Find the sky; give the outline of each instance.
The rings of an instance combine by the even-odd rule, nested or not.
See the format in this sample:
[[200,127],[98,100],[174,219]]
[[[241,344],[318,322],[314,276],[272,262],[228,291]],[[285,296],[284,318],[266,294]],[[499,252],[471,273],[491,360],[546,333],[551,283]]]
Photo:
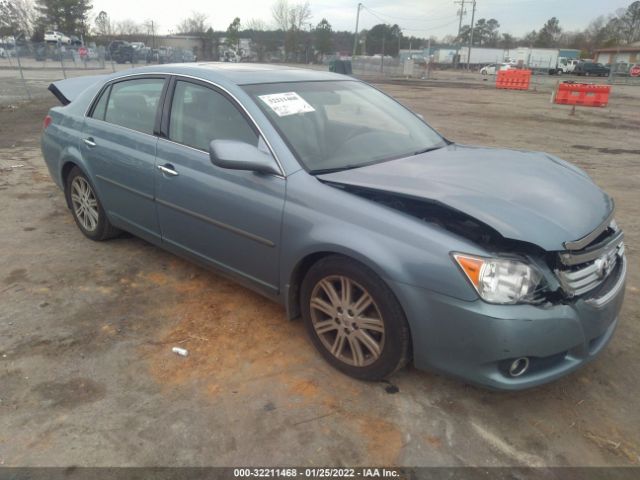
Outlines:
[[[225,30],[237,15],[244,22],[250,19],[261,19],[269,25],[273,24],[271,12],[273,1],[237,0],[181,0],[177,1],[157,0],[93,0],[94,15],[104,9],[114,21],[130,19],[140,23],[148,19],[154,20],[159,27],[156,31],[161,34],[173,32],[177,23],[194,11],[206,13],[214,30]],[[563,30],[584,29],[590,21],[601,15],[607,15],[631,4],[633,0],[477,0],[476,18],[496,18],[501,24],[500,32],[520,36],[532,30],[537,30],[552,16],[558,17]],[[459,6],[452,0],[371,0],[362,2],[364,6],[360,16],[360,29],[369,28],[378,23],[397,23],[402,29],[404,35],[422,37],[435,36],[441,38],[447,34],[457,34]],[[314,25],[325,17],[335,30],[354,30],[356,17],[357,1],[333,0],[310,0],[312,16],[310,22]],[[463,18],[463,24],[469,24],[471,19],[471,0],[465,0],[466,14]]]

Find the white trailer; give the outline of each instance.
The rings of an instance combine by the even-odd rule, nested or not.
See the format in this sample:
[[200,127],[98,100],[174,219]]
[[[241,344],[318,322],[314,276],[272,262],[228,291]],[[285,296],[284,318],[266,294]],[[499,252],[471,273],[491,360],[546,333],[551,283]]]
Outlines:
[[514,63],[521,67],[530,69],[536,72],[543,73],[547,73],[551,75],[561,73],[562,70],[559,65],[559,49],[550,49],[532,48],[520,47],[515,52]]
[[466,64],[469,58],[469,64],[476,66],[500,63],[505,62],[505,59],[508,54],[504,49],[490,48],[472,47],[470,57],[469,56],[469,47],[462,47],[460,50],[460,64]]

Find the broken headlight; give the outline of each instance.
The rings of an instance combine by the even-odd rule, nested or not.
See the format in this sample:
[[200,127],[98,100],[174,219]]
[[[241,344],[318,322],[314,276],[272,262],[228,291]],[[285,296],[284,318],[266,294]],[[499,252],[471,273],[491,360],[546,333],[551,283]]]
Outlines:
[[487,302],[497,304],[507,304],[530,303],[535,301],[535,295],[542,280],[542,275],[535,267],[518,260],[502,258],[486,258],[464,254],[454,253],[453,257],[475,289],[481,298]]

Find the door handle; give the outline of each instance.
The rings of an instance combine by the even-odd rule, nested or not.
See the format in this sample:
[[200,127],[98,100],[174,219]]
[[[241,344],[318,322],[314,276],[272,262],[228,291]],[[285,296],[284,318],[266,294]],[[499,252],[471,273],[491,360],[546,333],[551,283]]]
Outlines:
[[89,137],[82,140],[88,146],[92,148],[96,146],[97,145],[92,137]]
[[166,165],[158,165],[157,168],[165,174],[169,175],[170,176],[177,176],[180,174],[174,169],[173,165],[169,164],[164,164]]

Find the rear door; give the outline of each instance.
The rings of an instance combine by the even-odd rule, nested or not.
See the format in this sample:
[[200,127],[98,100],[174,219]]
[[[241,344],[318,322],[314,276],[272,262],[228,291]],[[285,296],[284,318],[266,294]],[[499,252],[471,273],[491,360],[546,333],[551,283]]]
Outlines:
[[235,140],[266,148],[256,128],[237,103],[224,92],[208,84],[186,79],[176,79],[169,89],[163,119],[163,138],[159,139],[157,151],[156,198],[163,243],[168,246],[248,280],[271,295],[277,292],[280,233],[285,191],[285,179],[279,176],[252,172],[223,169],[212,164],[209,158],[208,145],[214,139]]
[[85,123],[81,148],[93,171],[93,177],[105,208],[113,224],[150,241],[160,241],[160,233],[154,199],[155,195],[155,162],[157,139],[154,130],[159,123],[161,99],[166,79],[162,76],[146,76],[126,79],[108,85],[90,111]]

